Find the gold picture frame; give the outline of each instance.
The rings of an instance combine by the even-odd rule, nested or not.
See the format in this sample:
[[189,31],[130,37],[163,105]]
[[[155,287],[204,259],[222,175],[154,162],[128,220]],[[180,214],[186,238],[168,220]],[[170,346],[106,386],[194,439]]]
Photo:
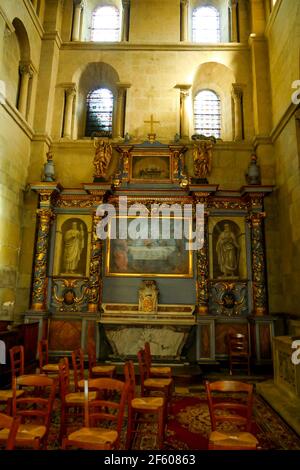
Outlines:
[[[111,234],[112,220],[125,219],[129,225],[132,220],[136,220],[136,217],[124,216],[116,216],[116,218],[112,218],[108,226],[108,237],[106,241],[105,275],[109,277],[148,277],[179,278],[193,278],[193,250],[185,248],[189,241],[184,238],[178,239],[172,238],[175,220],[188,221],[189,225],[189,235],[191,240],[192,232],[192,220],[181,217],[171,217],[171,235],[170,239],[166,239],[159,237],[155,239],[111,239]],[[158,217],[159,221],[169,217]],[[140,216],[139,219],[147,219]]]
[[132,152],[130,159],[129,178],[131,182],[154,183],[169,183],[173,181],[173,159],[167,148],[167,151],[156,150],[148,151],[142,151]]
[[90,215],[72,214],[57,214],[56,225],[53,270],[53,276],[68,277],[80,277],[84,278],[89,276],[89,266],[91,243],[92,219]]

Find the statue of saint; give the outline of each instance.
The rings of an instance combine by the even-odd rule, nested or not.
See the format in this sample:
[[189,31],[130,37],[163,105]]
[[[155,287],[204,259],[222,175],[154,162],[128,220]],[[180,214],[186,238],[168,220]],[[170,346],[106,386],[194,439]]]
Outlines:
[[64,237],[63,265],[65,273],[75,273],[78,267],[82,251],[84,247],[84,231],[82,223],[80,226],[80,230],[78,230],[77,222],[72,222],[72,228],[66,231]]
[[95,150],[94,165],[94,178],[104,178],[106,174],[112,155],[112,147],[110,143],[106,142],[102,139],[94,141]]
[[158,306],[158,290],[155,281],[151,280],[147,280],[142,282],[142,286],[139,290],[139,311],[149,313],[156,313]]
[[193,154],[194,166],[194,173],[197,178],[204,178],[210,174],[212,167],[212,156],[213,142],[209,140],[203,140],[198,144],[194,146]]
[[235,236],[228,223],[225,223],[223,232],[220,233],[216,246],[219,267],[224,276],[221,277],[232,277],[235,275],[238,268],[240,248]]

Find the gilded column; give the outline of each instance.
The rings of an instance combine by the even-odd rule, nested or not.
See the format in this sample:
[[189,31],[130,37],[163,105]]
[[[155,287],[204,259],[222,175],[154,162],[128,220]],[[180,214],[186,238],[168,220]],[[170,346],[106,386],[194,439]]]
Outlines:
[[130,4],[130,0],[122,0],[123,10],[123,16],[122,35],[122,41],[128,41],[129,39],[129,16]]
[[33,283],[31,309],[34,310],[46,310],[47,283],[47,267],[48,249],[50,225],[53,214],[51,209],[42,208],[37,210],[38,224],[38,230],[33,275]]
[[102,241],[98,238],[96,230],[97,226],[101,219],[101,217],[96,215],[96,211],[93,215],[92,232],[90,263],[89,285],[88,294],[88,312],[98,312],[101,301],[102,291],[102,281],[101,277],[102,265]]
[[230,34],[230,41],[233,42],[239,42],[238,22],[237,7],[238,9],[238,0],[229,0],[229,5],[231,17]]
[[181,21],[180,36],[180,40],[183,41],[188,41],[188,12],[189,0],[181,0],[180,4],[181,6]]
[[263,212],[256,212],[251,214],[250,218],[251,224],[251,234],[252,256],[252,270],[253,290],[254,312],[255,316],[264,316],[267,312],[267,295],[266,286],[265,263],[265,254],[264,241],[263,222],[266,214]]
[[[197,252],[197,290],[196,288],[197,296],[197,302],[198,314],[203,315],[208,314],[209,296],[208,283],[209,273],[208,250],[208,213],[206,208],[204,214],[204,219],[202,222],[205,226],[200,225],[197,230],[201,230],[203,235],[202,244],[201,248]],[[206,198],[201,197],[197,199],[197,203],[201,203],[206,205]]]
[[23,116],[26,117],[27,112],[28,96],[29,86],[29,82],[33,75],[33,71],[32,67],[30,63],[24,63],[20,65],[20,74],[21,78],[20,83],[20,89],[18,103],[18,109]]
[[237,141],[241,141],[243,138],[243,129],[242,108],[242,103],[243,91],[241,86],[237,84],[233,84],[232,87],[232,96],[234,104],[234,120],[235,124],[234,131],[234,140]]
[[83,4],[82,0],[75,0],[74,5],[74,15],[72,33],[72,41],[80,41],[80,33],[81,19]]
[[72,135],[72,122],[73,106],[74,98],[76,94],[76,90],[75,86],[71,86],[65,90],[66,98],[65,104],[64,119],[63,137],[71,139]]

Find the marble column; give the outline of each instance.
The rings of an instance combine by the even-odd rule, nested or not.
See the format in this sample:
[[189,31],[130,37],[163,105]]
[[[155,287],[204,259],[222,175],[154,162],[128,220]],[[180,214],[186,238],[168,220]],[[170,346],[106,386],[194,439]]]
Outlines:
[[33,70],[31,64],[27,63],[25,63],[20,65],[20,76],[21,74],[20,83],[20,89],[18,101],[18,109],[22,115],[26,118],[27,112],[28,97],[29,87],[29,82],[33,75]]
[[237,84],[233,84],[232,87],[232,96],[234,104],[234,120],[235,124],[234,129],[234,139],[235,141],[239,141],[243,140],[243,129],[242,108],[242,103],[243,91],[241,86]]
[[124,133],[125,103],[126,90],[132,85],[128,84],[117,83],[117,93],[116,106],[115,121],[115,125],[113,133],[114,137],[116,137],[120,139],[122,138]]
[[266,285],[265,262],[265,254],[264,239],[263,222],[266,215],[264,212],[255,212],[250,215],[251,229],[252,260],[252,271],[253,291],[254,313],[255,316],[264,316],[267,312],[267,296]]
[[181,21],[180,36],[180,40],[183,41],[188,41],[188,14],[189,0],[182,0],[180,1],[181,9]]
[[50,226],[53,213],[51,209],[42,208],[37,210],[38,224],[38,230],[33,275],[33,283],[31,309],[34,310],[46,310],[47,286],[47,266],[48,250]]
[[83,4],[82,0],[75,0],[74,3],[74,16],[73,20],[72,37],[72,41],[80,41],[80,33],[81,19]]
[[130,4],[130,0],[122,0],[123,10],[123,16],[122,35],[122,41],[128,41],[129,39],[129,16]]
[[64,120],[63,137],[71,139],[72,135],[72,122],[73,106],[74,98],[76,94],[76,90],[75,86],[71,86],[65,90],[66,96],[65,107],[64,116]]
[[237,9],[238,7],[238,0],[229,0],[229,5],[231,17],[230,42],[239,42],[239,38],[238,21]]

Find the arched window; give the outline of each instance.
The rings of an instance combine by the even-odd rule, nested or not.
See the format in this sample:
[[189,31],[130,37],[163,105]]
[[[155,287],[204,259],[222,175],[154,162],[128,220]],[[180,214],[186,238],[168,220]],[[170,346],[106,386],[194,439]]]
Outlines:
[[220,99],[218,95],[214,92],[210,90],[201,90],[196,96],[194,100],[194,127],[195,133],[200,134],[207,136],[213,136],[220,139],[221,131],[221,112]]
[[114,42],[120,40],[120,18],[119,11],[116,7],[112,6],[102,6],[95,9],[92,16],[91,39],[93,41],[99,41]]
[[199,7],[193,10],[192,19],[192,41],[199,43],[216,43],[220,42],[220,16],[219,11],[215,8],[211,6],[207,6],[203,7]]
[[85,136],[92,136],[95,132],[98,135],[103,135],[110,136],[112,133],[112,125],[113,103],[113,94],[109,89],[105,88],[100,88],[92,91],[88,94],[87,99],[87,112],[86,127]]

